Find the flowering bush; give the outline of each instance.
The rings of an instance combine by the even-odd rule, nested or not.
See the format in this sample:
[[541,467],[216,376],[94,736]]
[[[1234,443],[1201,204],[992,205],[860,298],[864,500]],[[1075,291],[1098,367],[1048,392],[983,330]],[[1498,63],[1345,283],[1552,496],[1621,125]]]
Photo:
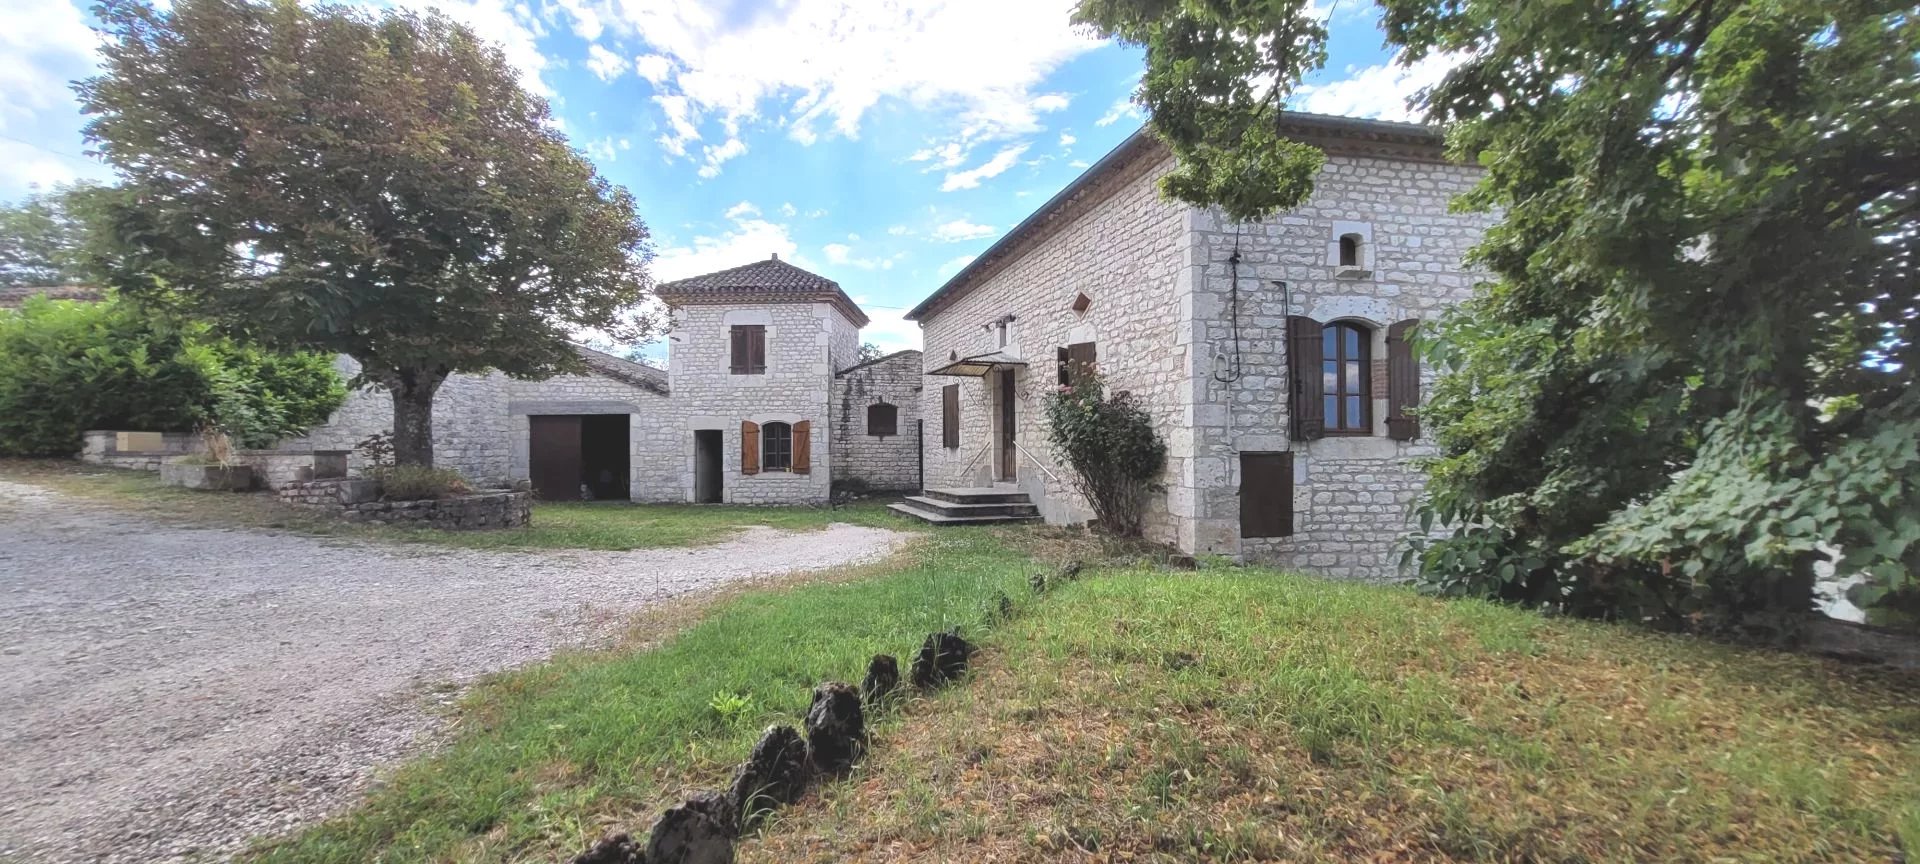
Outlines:
[[1062,386],[1045,400],[1045,410],[1051,440],[1064,457],[1077,489],[1093,507],[1099,527],[1116,536],[1139,536],[1147,497],[1158,488],[1157,480],[1165,463],[1166,447],[1154,430],[1147,412],[1127,390],[1106,395],[1102,377],[1088,369],[1076,374],[1073,386]]

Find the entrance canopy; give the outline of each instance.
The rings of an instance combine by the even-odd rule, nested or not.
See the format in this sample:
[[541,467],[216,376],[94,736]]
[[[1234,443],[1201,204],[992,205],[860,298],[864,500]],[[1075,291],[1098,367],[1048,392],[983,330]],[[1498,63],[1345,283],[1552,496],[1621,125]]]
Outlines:
[[1027,367],[1025,361],[997,351],[985,354],[962,358],[927,373],[932,376],[973,377],[984,377],[998,369]]

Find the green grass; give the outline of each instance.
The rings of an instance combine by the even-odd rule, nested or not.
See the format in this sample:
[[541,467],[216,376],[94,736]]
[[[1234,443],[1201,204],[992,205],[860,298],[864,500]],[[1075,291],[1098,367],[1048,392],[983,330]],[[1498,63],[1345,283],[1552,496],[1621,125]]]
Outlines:
[[835,522],[913,531],[922,526],[888,512],[883,503],[865,502],[839,508],[631,504],[619,502],[536,502],[531,525],[518,529],[477,532],[455,532],[352,524],[284,505],[266,493],[235,494],[202,492],[160,485],[154,473],[105,468],[61,461],[0,460],[0,479],[39,485],[76,497],[172,521],[292,530],[307,534],[482,549],[581,549],[610,551],[707,545],[731,539],[751,525],[798,531],[822,529]]
[[909,657],[927,633],[957,624],[977,635],[993,597],[1022,590],[1032,564],[986,529],[962,529],[927,536],[889,563],[831,580],[745,593],[716,602],[698,622],[651,650],[578,654],[498,678],[478,689],[462,707],[460,734],[446,751],[400,770],[355,811],[256,855],[267,862],[363,862],[550,860],[577,851],[608,828],[633,826],[693,786],[721,786],[767,723],[800,723],[812,686],[827,679],[857,682],[873,653]]
[[1909,676],[1584,622],[1545,619],[1525,611],[1468,601],[1442,602],[1397,589],[1330,583],[1266,570],[1209,568],[1198,574],[1107,571],[1055,590],[987,637],[988,659],[979,679],[923,704],[879,745],[860,778],[824,789],[741,849],[741,861],[1026,861],[1097,854],[1114,860],[1885,861],[1920,850],[1920,682]]

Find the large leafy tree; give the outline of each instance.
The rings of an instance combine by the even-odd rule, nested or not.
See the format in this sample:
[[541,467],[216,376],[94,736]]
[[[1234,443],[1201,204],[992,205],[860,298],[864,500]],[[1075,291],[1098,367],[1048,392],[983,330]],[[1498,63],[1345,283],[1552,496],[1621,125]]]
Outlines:
[[1146,48],[1146,69],[1136,99],[1148,109],[1151,127],[1179,158],[1177,168],[1161,181],[1163,192],[1173,199],[1203,207],[1218,206],[1231,219],[1252,221],[1304,202],[1325,157],[1317,147],[1285,138],[1278,130],[1285,102],[1302,75],[1320,67],[1325,61],[1326,28],[1308,0],[1080,0],[1073,19],[1107,37]]
[[124,178],[132,200],[111,213],[122,249],[101,263],[124,293],[147,302],[184,304],[240,338],[281,347],[338,351],[360,362],[363,379],[384,386],[392,395],[396,460],[430,466],[432,397],[450,373],[495,368],[527,378],[578,368],[568,335],[589,327],[625,340],[644,340],[657,322],[635,310],[649,287],[647,232],[627,191],[607,184],[554,127],[546,103],[523,89],[500,52],[438,14],[381,13],[283,0],[178,0],[165,12],[142,0],[108,0],[96,9],[107,39],[102,74],[79,84],[91,141]]
[[[1424,414],[1441,444],[1422,514],[1452,531],[1417,550],[1424,573],[1441,587],[1597,614],[1782,633],[1808,609],[1815,565],[1835,546],[1873,579],[1866,600],[1913,591],[1920,566],[1920,393],[1915,393],[1916,243],[1920,243],[1920,36],[1911,4],[1878,0],[1382,0],[1390,42],[1409,64],[1439,53],[1458,61],[1451,74],[1418,101],[1431,118],[1449,123],[1456,154],[1488,168],[1466,205],[1504,212],[1473,258],[1495,277],[1441,326],[1429,352],[1447,370]],[[1261,132],[1317,35],[1296,3],[1244,0],[1082,0],[1080,17],[1148,48],[1142,100],[1183,164],[1165,187],[1172,196],[1244,217],[1265,215],[1298,199],[1300,149]]]
[[87,281],[94,275],[88,271],[88,248],[91,241],[102,233],[97,229],[104,219],[106,203],[118,190],[84,183],[58,186],[30,194],[16,204],[0,205],[0,286],[39,286],[69,284]]

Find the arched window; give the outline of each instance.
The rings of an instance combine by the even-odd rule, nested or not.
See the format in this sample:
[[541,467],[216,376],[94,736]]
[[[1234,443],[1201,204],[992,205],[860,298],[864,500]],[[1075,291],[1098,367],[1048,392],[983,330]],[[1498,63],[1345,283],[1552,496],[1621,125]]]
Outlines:
[[1346,267],[1361,267],[1360,247],[1362,238],[1357,234],[1345,234],[1340,237],[1338,241],[1339,248],[1338,253],[1339,266]]
[[792,440],[792,430],[790,424],[783,422],[770,422],[762,425],[761,430],[762,461],[761,468],[762,472],[789,471],[791,466]]
[[1371,433],[1370,411],[1371,395],[1369,387],[1371,333],[1364,325],[1348,322],[1336,322],[1323,327],[1322,355],[1325,429],[1327,434],[1362,435]]
[[868,436],[883,437],[897,435],[898,409],[895,405],[882,401],[867,406],[867,432]]

